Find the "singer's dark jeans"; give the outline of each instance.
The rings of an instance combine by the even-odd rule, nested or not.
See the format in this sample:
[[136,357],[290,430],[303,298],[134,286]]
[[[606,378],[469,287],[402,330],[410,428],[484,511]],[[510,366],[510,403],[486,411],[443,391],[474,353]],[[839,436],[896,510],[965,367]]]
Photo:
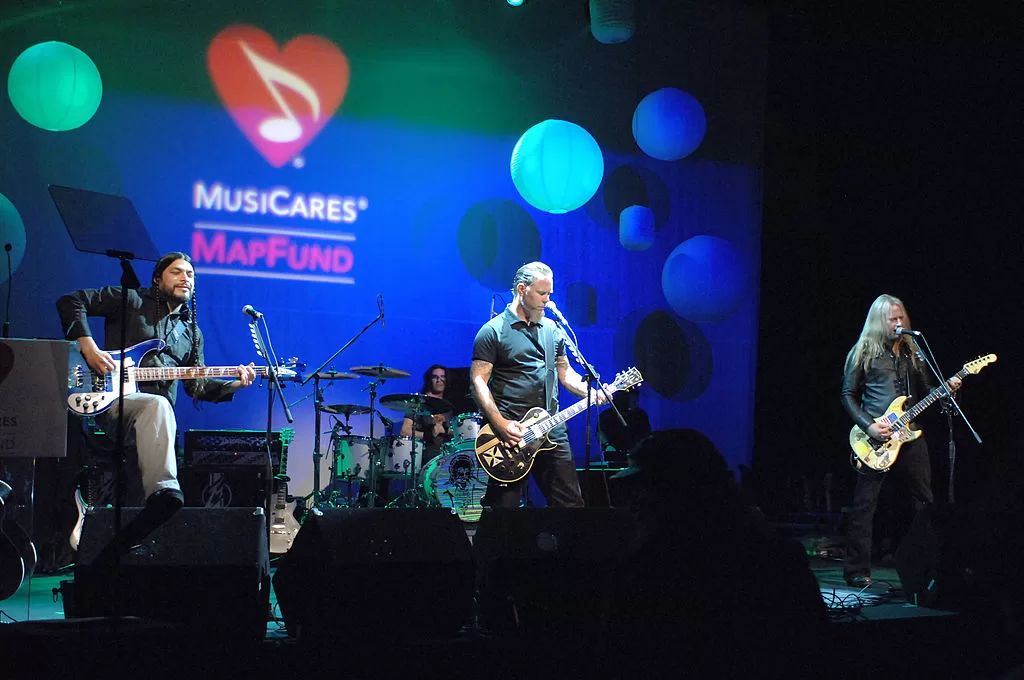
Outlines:
[[916,512],[933,503],[934,499],[931,484],[931,470],[928,449],[925,439],[921,438],[905,444],[900,448],[898,459],[889,472],[865,474],[858,474],[853,497],[852,510],[847,521],[846,544],[846,556],[844,564],[844,576],[848,579],[858,576],[870,576],[873,521],[881,488],[887,477],[891,475],[900,475],[905,481]]
[[[576,471],[575,462],[563,427],[562,434],[556,434],[557,430],[552,432],[552,441],[558,445],[555,449],[537,453],[531,473],[546,500],[549,507],[583,507],[584,503]],[[488,484],[482,505],[499,508],[518,508],[520,504],[529,476],[518,482],[509,484],[498,482],[492,478],[488,478]]]

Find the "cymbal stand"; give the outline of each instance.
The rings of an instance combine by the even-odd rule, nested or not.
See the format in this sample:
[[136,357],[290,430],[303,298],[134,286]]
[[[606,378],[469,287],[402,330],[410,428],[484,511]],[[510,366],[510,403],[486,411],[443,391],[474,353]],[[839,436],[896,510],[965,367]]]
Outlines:
[[[346,474],[343,478],[338,471],[338,457],[341,446],[341,437],[336,433],[340,430],[345,433],[344,436],[350,436],[352,429],[349,423],[350,416],[346,414],[344,423],[335,416],[331,432],[330,444],[333,463],[330,468],[330,492],[326,503],[332,507],[350,507],[352,498],[352,475]],[[347,488],[347,493],[344,497],[344,504],[338,504],[338,498],[343,496],[338,490],[338,486],[343,479]]]
[[314,372],[313,377],[314,384],[313,403],[315,413],[314,418],[314,430],[315,432],[313,458],[312,503],[312,507],[317,509],[321,505],[322,499],[320,491],[320,464],[322,455],[321,452],[321,405],[323,402],[323,396],[320,388],[318,375]]
[[384,384],[385,378],[379,378],[370,382],[369,386],[363,390],[369,390],[370,396],[370,421],[369,436],[370,442],[369,459],[370,471],[368,484],[369,490],[367,497],[367,507],[374,508],[377,494],[377,474],[378,468],[381,463],[380,452],[377,451],[377,442],[374,436],[374,419],[376,396],[378,387]]
[[[410,441],[410,466],[407,475],[407,487],[403,493],[390,503],[387,507],[397,507],[416,508],[420,499],[416,473],[416,457],[415,453],[416,441],[415,435],[416,427],[416,417],[422,415],[424,401],[421,397],[417,408],[411,413],[404,414],[412,420],[413,426]],[[424,456],[426,445],[426,432],[424,432],[424,438],[420,440],[422,444],[420,455]],[[411,495],[411,504],[409,499]]]

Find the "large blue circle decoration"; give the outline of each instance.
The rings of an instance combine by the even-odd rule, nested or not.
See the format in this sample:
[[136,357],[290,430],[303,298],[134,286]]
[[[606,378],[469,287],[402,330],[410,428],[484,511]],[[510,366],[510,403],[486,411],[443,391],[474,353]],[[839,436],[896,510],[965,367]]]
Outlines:
[[488,199],[472,205],[459,222],[456,245],[465,270],[476,280],[494,291],[509,290],[516,270],[525,263],[541,259],[541,238],[535,222],[526,209],[514,201],[503,199]]
[[680,316],[695,322],[708,322],[719,321],[728,317],[736,311],[748,296],[751,283],[751,277],[740,256],[729,242],[715,236],[701,235],[692,238],[678,245],[667,258],[662,273],[662,290],[669,304]]
[[49,41],[31,46],[17,57],[11,67],[8,79],[8,91],[12,104],[21,117],[31,124],[48,131],[60,132],[76,129],[89,121],[98,109],[102,96],[102,82],[98,69],[89,56],[74,46],[59,41]]
[[706,133],[707,123],[704,110],[698,100],[688,93],[675,88],[663,88],[645,96],[635,110],[632,123],[633,135],[638,145],[647,155],[660,160],[673,161],[689,156],[700,146]]
[[521,196],[532,206],[553,214],[562,214],[576,209],[588,202],[600,185],[604,172],[604,159],[599,145],[586,129],[568,121],[549,119],[531,127],[519,139],[512,153],[510,166],[512,179]]
[[[26,233],[21,216],[11,201],[0,193],[0,243],[12,245],[10,253],[11,261],[11,271],[16,271],[23,260],[26,248]],[[9,273],[6,261],[7,253],[0,250],[0,282],[6,281]]]

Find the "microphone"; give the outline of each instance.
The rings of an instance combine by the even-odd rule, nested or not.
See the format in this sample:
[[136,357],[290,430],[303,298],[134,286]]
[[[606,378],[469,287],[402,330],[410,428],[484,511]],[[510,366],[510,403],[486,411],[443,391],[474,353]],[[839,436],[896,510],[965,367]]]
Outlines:
[[252,319],[257,320],[263,317],[263,314],[257,311],[253,306],[249,305],[245,305],[242,309],[243,313],[251,317]]
[[554,302],[549,300],[544,307],[553,314],[557,321],[563,325],[568,327],[570,325],[568,322],[559,310]]
[[904,328],[898,325],[895,329],[895,335],[908,335],[916,337],[921,337],[921,332]]
[[379,411],[376,412],[381,422],[384,427],[389,429],[394,425],[393,421],[387,418]]
[[385,328],[384,300],[383,295],[378,294],[377,299],[382,329]]

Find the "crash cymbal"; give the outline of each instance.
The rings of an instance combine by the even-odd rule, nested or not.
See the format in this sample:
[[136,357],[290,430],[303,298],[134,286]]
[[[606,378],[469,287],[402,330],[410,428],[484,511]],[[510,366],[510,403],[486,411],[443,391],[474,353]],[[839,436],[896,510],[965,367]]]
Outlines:
[[362,376],[378,378],[405,378],[410,376],[409,372],[381,365],[375,366],[359,366],[351,367],[350,371]]
[[412,394],[396,394],[384,396],[380,400],[381,405],[393,410],[402,412],[409,416],[442,414],[448,412],[454,412],[454,406],[444,399],[416,393]]
[[371,412],[369,407],[360,405],[350,404],[332,404],[320,406],[320,411],[331,414],[342,415],[349,417],[353,415],[363,415]]
[[330,370],[328,371],[321,371],[315,374],[315,377],[321,380],[342,380],[355,379],[359,377],[357,374]]

